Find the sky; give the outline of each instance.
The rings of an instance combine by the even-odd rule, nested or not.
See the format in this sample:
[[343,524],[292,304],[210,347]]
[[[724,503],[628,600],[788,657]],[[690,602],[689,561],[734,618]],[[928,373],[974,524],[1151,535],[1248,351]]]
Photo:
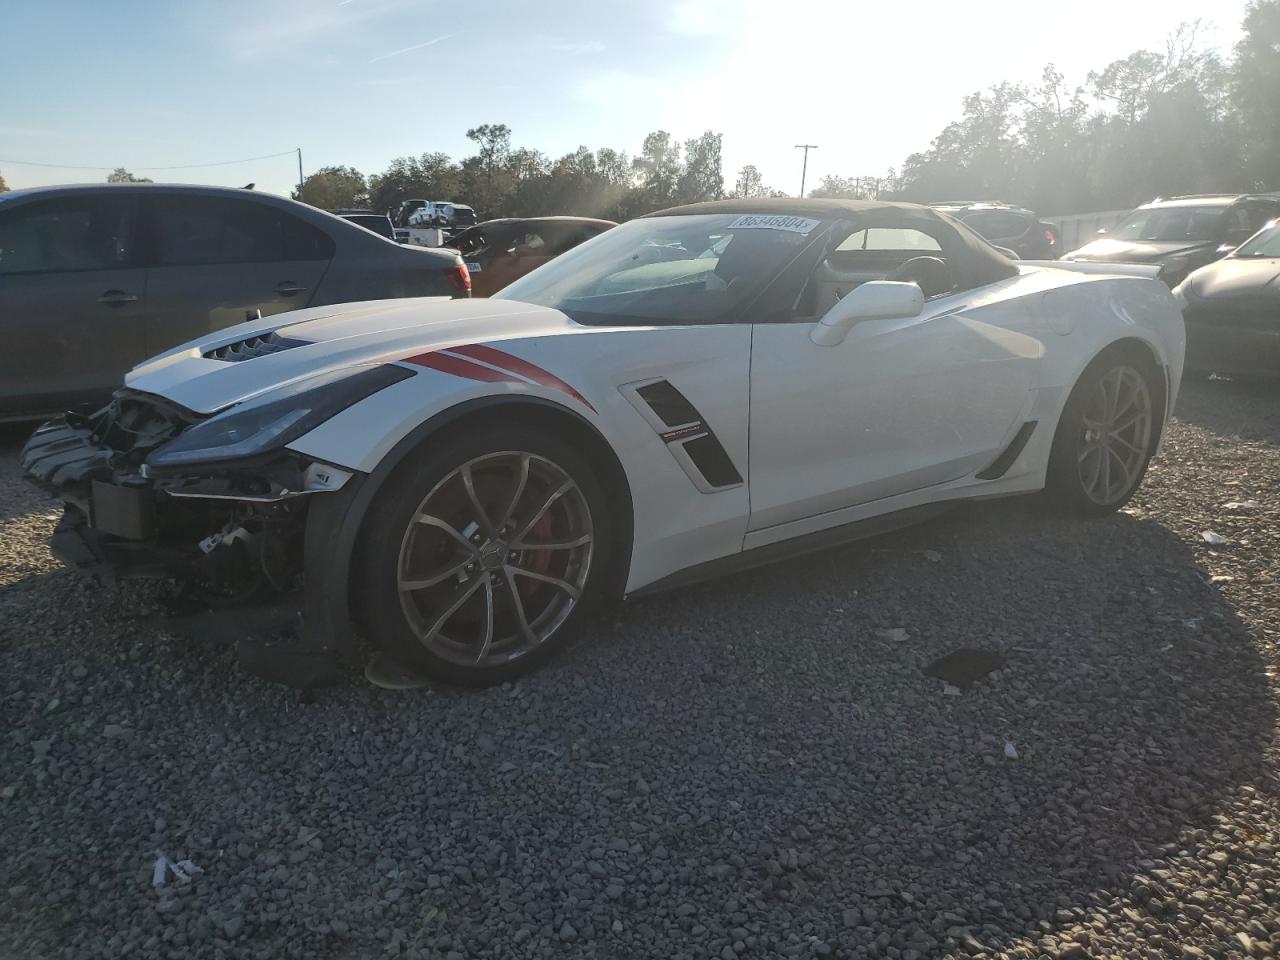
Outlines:
[[[441,0],[6,0],[0,49],[0,171],[11,188],[103,179],[117,165],[157,180],[243,185],[285,194],[297,183],[296,155],[182,170],[144,168],[206,164],[301,150],[304,170],[347,164],[371,175],[397,156],[442,150],[458,159],[472,152],[464,131],[483,123],[506,123],[514,142],[558,157],[582,144],[638,152],[647,132],[665,128],[681,141],[709,129],[722,133],[726,187],[743,164],[755,163],[769,186],[795,193],[801,184],[801,142],[819,145],[809,156],[808,187],[825,175],[879,175],[928,144],[944,125],[959,116],[962,96],[1002,80],[1034,81],[1051,61],[1073,81],[1139,48],[1158,48],[1180,22],[1200,19],[1203,42],[1228,53],[1237,36],[1246,0],[1074,0],[1069,4],[1037,4],[1019,0],[920,0],[899,4],[841,0],[485,0],[465,4]],[[100,168],[84,170],[23,165],[18,161]]]

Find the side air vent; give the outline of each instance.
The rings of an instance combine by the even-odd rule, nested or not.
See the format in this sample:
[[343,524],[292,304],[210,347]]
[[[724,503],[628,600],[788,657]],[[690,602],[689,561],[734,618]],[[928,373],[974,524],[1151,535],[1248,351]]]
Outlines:
[[975,475],[978,480],[992,480],[1000,478],[1008,471],[1025,447],[1037,425],[1037,421],[1026,421],[1022,425],[1008,446],[991,464]]
[[683,445],[683,449],[711,486],[719,488],[740,484],[742,479],[726,451],[714,434],[708,432],[690,440]]
[[689,400],[668,380],[655,380],[640,386],[622,387],[623,392],[664,442],[673,456],[697,487],[705,493],[711,493],[741,485],[743,481],[722,443]]
[[701,419],[696,409],[669,381],[659,380],[639,388],[637,392],[664,424],[668,427],[674,427],[695,422]]
[[264,334],[252,336],[217,348],[203,354],[204,358],[228,362],[237,362],[256,358],[304,345],[305,341],[296,340],[282,337],[273,331]]

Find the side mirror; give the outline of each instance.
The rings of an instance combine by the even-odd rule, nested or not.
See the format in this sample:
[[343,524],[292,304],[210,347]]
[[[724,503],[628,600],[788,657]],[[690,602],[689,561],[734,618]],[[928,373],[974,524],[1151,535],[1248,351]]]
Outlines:
[[870,281],[860,285],[831,307],[811,331],[810,338],[813,343],[823,346],[834,346],[843,342],[849,330],[857,323],[868,320],[909,318],[917,316],[923,311],[924,297],[920,287],[916,283],[889,281]]

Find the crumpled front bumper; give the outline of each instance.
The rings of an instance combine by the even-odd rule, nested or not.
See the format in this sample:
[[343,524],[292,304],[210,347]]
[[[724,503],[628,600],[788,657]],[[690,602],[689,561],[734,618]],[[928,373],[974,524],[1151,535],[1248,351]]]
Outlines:
[[[181,619],[174,626],[235,641],[245,668],[264,677],[307,688],[328,681],[336,658],[354,659],[358,652],[351,629],[346,584],[357,525],[350,511],[362,477],[326,467],[307,490],[308,476],[293,460],[278,466],[290,496],[275,496],[269,464],[246,470],[243,477],[146,477],[141,467],[144,454],[128,446],[131,432],[108,414],[86,418],[71,414],[40,426],[25,446],[19,459],[29,479],[63,501],[65,510],[49,542],[56,559],[109,585],[131,578],[177,578],[216,588],[234,582],[276,563],[275,574],[241,597],[232,590],[219,594],[218,611]],[[293,642],[265,644],[256,637],[273,635],[286,625],[294,635]],[[261,490],[245,492],[244,482],[264,484]],[[259,626],[251,631],[245,626],[252,618]]]
[[63,418],[42,425],[25,445],[19,461],[30,479],[64,501],[64,513],[49,542],[52,555],[68,566],[110,579],[120,576],[161,576],[171,571],[180,556],[155,544],[155,493],[146,482],[120,483],[113,478],[111,463],[112,450],[96,440],[91,429]]

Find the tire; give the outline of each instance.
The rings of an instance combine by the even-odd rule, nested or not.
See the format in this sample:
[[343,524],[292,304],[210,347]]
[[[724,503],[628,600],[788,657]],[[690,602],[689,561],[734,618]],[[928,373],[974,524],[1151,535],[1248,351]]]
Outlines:
[[1054,504],[1077,516],[1096,517],[1115,512],[1127,503],[1139,487],[1157,445],[1163,425],[1165,387],[1162,375],[1148,354],[1140,348],[1121,346],[1105,350],[1085,369],[1067,401],[1055,433],[1047,475],[1046,491]]
[[602,484],[589,462],[572,447],[543,430],[495,424],[432,438],[395,471],[377,497],[360,535],[351,587],[358,617],[371,643],[393,660],[443,682],[467,686],[485,686],[510,680],[544,663],[567,644],[605,596],[614,557],[614,524]]

